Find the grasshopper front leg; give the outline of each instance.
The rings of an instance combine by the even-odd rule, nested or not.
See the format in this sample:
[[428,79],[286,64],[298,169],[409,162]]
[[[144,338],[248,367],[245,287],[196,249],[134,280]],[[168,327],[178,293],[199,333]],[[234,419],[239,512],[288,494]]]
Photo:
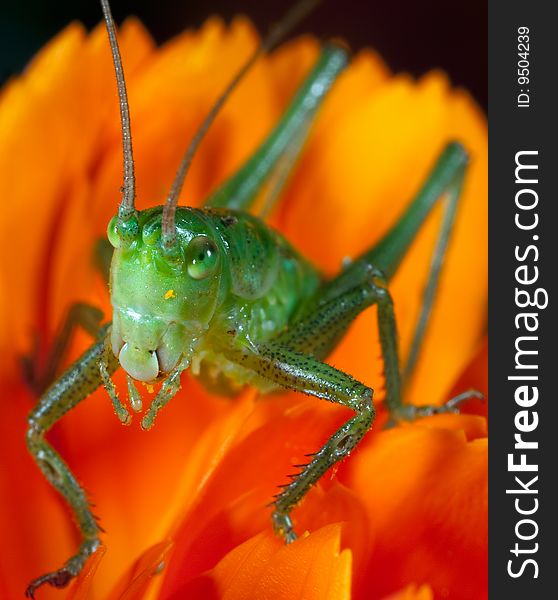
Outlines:
[[256,346],[255,351],[246,349],[231,351],[229,357],[261,376],[288,389],[298,391],[344,405],[354,410],[356,414],[334,433],[292,482],[275,499],[272,520],[275,531],[288,543],[296,539],[290,516],[291,511],[325,472],[337,462],[349,455],[372,425],[375,415],[375,410],[372,402],[373,390],[350,376],[310,356],[297,352],[274,342]]
[[254,350],[244,347],[229,350],[229,358],[260,376],[286,388],[344,405],[355,411],[356,415],[335,432],[298,475],[274,501],[273,526],[289,543],[296,538],[289,513],[325,472],[337,462],[349,455],[372,425],[375,415],[375,410],[372,402],[373,390],[349,375],[321,361],[338,341],[354,318],[369,306],[377,303],[381,345],[385,369],[387,397],[395,404],[399,404],[400,386],[396,330],[392,301],[381,273],[371,267],[366,273],[366,279],[355,280],[352,287],[324,302],[313,304],[313,310],[272,341],[255,345]]
[[[226,356],[242,366],[283,387],[347,406],[357,414],[336,431],[288,486],[276,497],[272,519],[275,530],[289,543],[295,539],[290,512],[329,468],[350,454],[373,424],[375,410],[372,402],[373,390],[352,377],[321,361],[331,350],[357,315],[375,303],[378,307],[378,322],[385,377],[386,403],[391,414],[396,420],[414,418],[426,412],[446,412],[454,409],[453,404],[437,407],[415,407],[402,404],[396,326],[393,304],[383,273],[369,265],[353,275],[352,285],[335,295],[330,287],[326,300],[312,304],[312,310],[287,330],[272,341],[247,347],[230,349]],[[346,278],[342,285],[349,285]]]
[[[99,363],[105,347],[105,339],[111,326],[107,325],[101,329],[102,339],[85,352],[63,375],[48,388],[28,417],[27,446],[32,456],[47,479],[64,497],[72,509],[83,540],[77,552],[59,569],[35,579],[27,587],[26,596],[33,598],[38,587],[47,583],[55,587],[65,587],[72,578],[78,575],[88,558],[100,545],[99,536],[101,529],[90,509],[85,492],[61,457],[44,438],[47,431],[65,414],[99,387],[102,382],[99,367]],[[111,375],[118,366],[118,361],[111,354],[106,368]]]

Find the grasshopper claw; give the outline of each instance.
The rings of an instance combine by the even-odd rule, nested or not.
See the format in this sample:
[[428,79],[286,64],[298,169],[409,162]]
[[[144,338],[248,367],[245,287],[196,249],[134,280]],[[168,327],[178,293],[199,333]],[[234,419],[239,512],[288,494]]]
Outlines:
[[48,584],[57,588],[65,588],[74,576],[66,566],[56,571],[44,575],[33,580],[28,586],[25,592],[25,596],[34,600],[35,598],[35,592],[41,585]]
[[469,399],[477,399],[484,400],[484,395],[477,390],[472,389],[464,392],[450,399],[440,406],[424,405],[426,406],[405,405],[396,411],[394,417],[390,419],[386,425],[386,428],[390,428],[397,424],[398,421],[412,421],[418,418],[447,413],[459,414],[460,410],[459,408],[460,404]]

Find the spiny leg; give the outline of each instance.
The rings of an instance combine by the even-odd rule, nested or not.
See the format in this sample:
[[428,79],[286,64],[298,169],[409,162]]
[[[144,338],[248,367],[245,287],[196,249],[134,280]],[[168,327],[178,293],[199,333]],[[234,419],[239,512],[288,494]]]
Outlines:
[[[387,404],[396,418],[408,418],[402,409],[396,327],[392,300],[383,274],[369,264],[362,278],[353,280],[354,286],[328,301],[316,302],[312,311],[271,342],[259,345],[253,351],[246,348],[230,353],[230,358],[243,366],[284,387],[342,404],[354,410],[357,414],[342,426],[313,457],[308,464],[276,498],[272,518],[275,530],[289,543],[295,539],[290,512],[328,469],[351,452],[371,426],[375,415],[372,399],[372,390],[350,376],[320,361],[316,357],[326,356],[355,317],[366,308],[374,304],[378,304],[378,323],[384,364]],[[453,406],[430,408],[439,412],[453,409]]]
[[314,120],[309,119],[301,125],[299,131],[293,137],[268,179],[260,196],[258,215],[262,220],[266,220],[274,208],[293,172],[307,138]]
[[[461,193],[464,175],[464,171],[458,174],[447,190],[447,203],[440,231],[432,257],[431,263],[426,285],[423,293],[422,304],[409,351],[402,373],[403,387],[407,388],[414,372],[438,288],[440,275],[455,220],[459,198]],[[408,405],[404,408],[407,420],[418,417],[427,416],[441,412],[453,412],[458,413],[460,404],[470,399],[484,399],[483,394],[476,390],[472,389],[461,393],[449,399],[440,407],[429,405],[418,406]]]
[[[414,406],[416,405],[404,405],[402,408],[394,417],[407,420],[413,420],[417,418],[430,416],[443,413],[459,413],[459,406],[464,402],[471,399],[484,400],[484,395],[476,389],[469,389],[451,398],[440,406],[428,405]],[[393,418],[387,425],[387,428],[395,424]]]
[[350,454],[371,426],[375,415],[372,399],[373,391],[352,377],[310,356],[299,353],[279,344],[272,342],[256,346],[255,351],[244,348],[229,349],[229,357],[250,370],[271,381],[288,389],[298,391],[344,405],[355,411],[356,415],[336,431],[296,477],[275,499],[272,520],[275,531],[283,537],[288,544],[297,537],[293,530],[290,513],[295,506],[326,471],[336,463]]
[[152,427],[157,414],[177,393],[180,389],[181,385],[180,378],[182,373],[188,366],[179,362],[177,366],[171,371],[163,383],[158,393],[152,402],[150,407],[142,420],[141,425],[144,430],[148,430]]
[[[339,276],[330,282],[320,291],[319,302],[324,303],[340,296],[347,290],[367,280],[371,271],[378,270],[384,274],[386,284],[395,273],[406,252],[416,236],[426,217],[439,200],[447,198],[442,224],[433,255],[420,313],[404,373],[404,381],[408,381],[413,372],[436,294],[439,278],[454,222],[459,199],[468,160],[468,155],[459,143],[449,143],[436,163],[429,177],[413,201],[396,224],[376,246],[348,265]],[[472,390],[451,399],[443,406],[423,406],[403,405],[401,393],[388,395],[386,403],[394,420],[404,419],[411,420],[417,417],[448,411],[457,412],[457,405],[467,398],[479,397],[479,393]],[[386,365],[386,369],[395,372],[395,368]],[[311,305],[308,310],[315,310]]]
[[[177,393],[181,388],[180,376],[189,364],[179,361],[178,365],[170,372],[162,384],[159,391],[153,400],[147,412],[142,419],[141,426],[144,430],[150,430],[158,413]],[[108,336],[98,362],[99,370],[102,382],[112,402],[115,413],[123,425],[130,425],[132,418],[128,410],[119,397],[116,387],[111,378],[109,367],[111,363],[115,359],[110,346],[110,341]],[[132,378],[127,374],[128,399],[133,410],[139,413],[142,409],[142,400]]]
[[456,170],[455,175],[442,198],[445,197],[446,205],[440,230],[433,253],[426,286],[423,293],[422,304],[406,362],[402,371],[402,378],[405,386],[408,384],[416,365],[439,284],[439,280],[455,220],[459,200],[461,195],[466,165]]
[[[47,583],[55,587],[63,587],[80,572],[88,558],[100,545],[99,535],[101,529],[90,509],[85,493],[68,467],[59,455],[44,438],[49,429],[65,414],[94,391],[102,384],[98,365],[105,343],[104,338],[89,349],[55,382],[49,387],[28,417],[27,445],[32,456],[47,479],[64,497],[72,509],[83,540],[76,554],[69,559],[60,569],[37,578],[30,583],[26,591],[27,596],[33,598],[38,587]],[[114,372],[119,364],[114,357],[107,364],[108,373]],[[108,325],[101,329],[102,336],[106,336],[109,329]]]
[[[384,371],[386,394],[385,402],[393,421],[412,420],[418,417],[445,412],[455,412],[458,403],[469,397],[477,397],[478,393],[473,391],[463,394],[441,406],[427,406],[417,407],[403,404],[398,352],[396,320],[391,296],[387,287],[387,282],[381,272],[371,265],[367,265],[363,268],[355,271],[350,282],[354,286],[337,295],[331,294],[331,288],[335,286],[336,280],[325,285],[317,294],[318,300],[311,304],[312,308],[309,312],[275,340],[278,343],[319,358],[325,358],[336,345],[356,316],[368,307],[376,304],[378,308],[378,324]],[[345,279],[343,283],[344,288],[348,287],[349,281]]]
[[[290,514],[292,510],[302,499],[328,469],[351,453],[371,427],[375,416],[375,412],[372,402],[372,390],[362,385],[363,394],[358,406],[353,409],[358,413],[338,429],[318,452],[314,454],[311,460],[291,483],[275,498],[272,519],[274,530],[289,543],[296,539]],[[337,402],[347,405],[350,399],[355,404],[355,400],[347,396],[344,400],[336,399]]]
[[329,286],[335,283],[327,284],[316,294],[318,299],[312,306],[312,310],[296,322],[274,340],[277,343],[320,359],[325,358],[336,345],[354,319],[364,310],[373,305],[378,305],[377,317],[384,370],[387,406],[396,408],[401,405],[401,389],[396,324],[392,298],[387,287],[387,283],[381,272],[369,264],[366,269],[355,273],[352,286],[341,293],[326,300],[318,300],[328,296]]
[[110,365],[116,360],[111,348],[110,338],[107,336],[104,341],[103,347],[98,358],[98,371],[103,385],[112,403],[116,415],[123,425],[131,425],[131,415],[120,399],[115,385],[111,378],[111,374]]
[[[443,218],[432,256],[426,285],[423,294],[422,303],[407,359],[402,371],[403,388],[407,387],[414,372],[438,289],[440,276],[453,229],[467,165],[467,155],[460,153],[460,149],[457,145],[454,150],[451,144],[446,150],[446,157],[450,156],[448,160],[455,158],[454,168],[447,171],[449,182],[444,193],[439,198],[445,200],[445,206]],[[400,407],[399,411],[401,416],[409,420],[442,412],[459,412],[459,407],[461,403],[472,398],[483,399],[483,395],[476,390],[471,389],[452,397],[441,406],[424,405],[420,406],[409,405]],[[452,169],[454,174],[451,180]]]
[[[411,421],[420,417],[450,412],[458,412],[458,405],[465,400],[474,397],[479,397],[478,392],[471,390],[449,400],[440,406],[430,405],[417,406],[403,403],[401,380],[398,351],[396,319],[392,299],[387,287],[387,282],[382,273],[369,264],[367,274],[363,277],[364,281],[355,280],[356,287],[323,305],[323,309],[338,302],[345,306],[342,322],[338,326],[340,330],[344,330],[353,318],[365,308],[376,303],[378,307],[378,325],[384,371],[386,395],[385,400],[386,406],[390,414],[389,426],[401,420]],[[297,335],[297,329],[301,330],[304,320],[298,328],[294,327],[290,335]],[[308,337],[312,335],[313,327],[308,327],[307,332]],[[351,312],[350,307],[354,301],[354,307]]]

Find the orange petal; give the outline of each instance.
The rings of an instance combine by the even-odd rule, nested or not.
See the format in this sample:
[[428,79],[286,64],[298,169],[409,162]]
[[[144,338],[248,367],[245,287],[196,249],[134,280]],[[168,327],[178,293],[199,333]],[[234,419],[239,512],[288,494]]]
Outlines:
[[72,583],[67,596],[67,600],[87,600],[90,596],[94,579],[99,565],[106,553],[106,548],[103,544],[89,559],[81,572],[73,583]]
[[[186,514],[175,535],[175,549],[165,576],[165,588],[172,587],[170,582],[212,567],[237,544],[260,531],[271,527],[269,503],[277,492],[277,486],[287,480],[286,475],[295,471],[291,465],[309,461],[303,454],[317,450],[350,414],[346,409],[334,409],[315,400],[301,400],[295,395],[262,398],[256,405],[253,414],[238,432],[237,442],[222,458],[203,488],[199,490],[194,509]],[[294,517],[300,532],[308,527],[304,521],[300,522],[296,511]],[[275,416],[268,421],[262,416],[271,413]],[[354,518],[361,519],[355,506]],[[351,519],[350,513],[344,518]]]
[[116,600],[140,600],[146,597],[147,590],[155,583],[162,570],[165,568],[165,564],[172,547],[172,542],[168,541],[164,541],[156,544],[146,550],[131,566],[128,571],[124,573],[119,582],[110,594],[109,599]]
[[434,596],[431,588],[427,585],[422,585],[419,587],[414,584],[411,584],[404,589],[386,597],[382,600],[434,600]]
[[[117,420],[102,390],[72,411],[57,428],[61,433],[57,445],[62,455],[77,462],[76,470],[80,480],[90,490],[103,526],[106,530],[110,555],[100,566],[95,592],[104,598],[122,573],[122,568],[140,552],[168,536],[173,524],[198,497],[198,490],[226,450],[238,427],[244,422],[252,401],[249,396],[235,403],[224,404],[222,400],[209,397],[199,386],[185,378],[184,387],[160,415],[155,427],[148,433],[140,430],[137,423],[128,428],[122,426]],[[88,449],[95,448],[93,455]]]
[[[436,593],[484,597],[486,487],[484,421],[476,417],[439,416],[389,433],[377,430],[338,472],[339,481],[327,476],[294,514],[298,529],[314,532],[287,549],[271,536],[267,503],[294,463],[322,445],[350,412],[290,394],[263,399],[254,407],[248,396],[235,405],[210,396],[187,377],[183,391],[168,405],[151,434],[119,426],[104,392],[96,393],[59,423],[48,436],[93,495],[107,533],[110,554],[99,565],[94,559],[73,592],[106,598],[119,578],[132,596],[143,593],[170,532],[176,535],[176,547],[162,576],[164,589],[179,596],[182,589],[237,597],[255,590],[267,597],[285,597],[285,592],[348,597],[352,556],[358,573],[353,584],[368,598],[394,592],[427,595],[429,587],[409,588],[409,582],[428,583]],[[39,330],[48,342],[72,300],[88,300],[108,311],[107,293],[91,267],[91,248],[115,210],[122,177],[118,103],[99,103],[98,98],[114,98],[114,78],[103,28],[86,37],[80,26],[71,26],[43,51],[23,77],[11,83],[0,97],[0,165],[0,197],[7,198],[0,236],[5,257],[18,247],[18,261],[6,261],[0,272],[2,386],[12,401],[1,426],[11,462],[0,473],[2,489],[3,572],[0,578],[1,596],[17,596],[33,576],[60,565],[75,549],[77,536],[61,500],[42,478],[24,449],[25,415],[33,401],[15,378],[17,357],[29,349],[30,331]],[[425,175],[444,142],[453,137],[463,140],[473,155],[463,202],[438,301],[409,398],[418,403],[441,402],[477,347],[485,325],[486,277],[486,129],[484,120],[466,94],[450,91],[444,76],[436,72],[415,83],[405,76],[391,77],[378,56],[368,51],[355,60],[326,102],[276,220],[294,242],[329,273],[338,270],[340,259],[368,247],[392,224]],[[136,20],[124,26],[121,41],[129,87],[141,208],[162,200],[184,147],[233,72],[258,42],[251,24],[240,18],[229,28],[213,18],[199,32],[186,33],[158,50]],[[226,105],[197,156],[185,188],[184,201],[194,205],[248,156],[270,128],[317,54],[317,42],[308,38],[288,45],[260,62]],[[425,228],[393,284],[403,349],[409,345],[436,224],[436,215]],[[331,360],[378,390],[382,380],[373,310],[361,316]],[[80,334],[73,345],[73,357],[90,341]],[[20,245],[22,218],[31,244]],[[147,552],[128,572],[125,567],[141,552]],[[42,595],[60,598],[60,591],[41,590]],[[340,526],[327,523],[346,521],[341,539]]]
[[248,598],[265,598],[269,600],[288,598],[303,598],[307,600],[338,600],[351,598],[351,553],[347,550],[340,551],[341,526],[337,524],[328,526],[298,540],[290,546],[285,546],[269,533],[259,534],[233,550],[211,571],[200,577],[175,588],[167,597],[175,599],[189,597],[220,598],[228,600],[237,600]]
[[426,427],[420,421],[413,425],[382,432],[361,452],[357,453],[347,466],[347,476],[350,484],[368,509],[376,548],[366,568],[370,588],[362,588],[363,598],[380,597],[411,582],[428,583],[437,595],[463,599],[484,598],[487,592],[487,441],[481,438],[467,443],[463,432]]

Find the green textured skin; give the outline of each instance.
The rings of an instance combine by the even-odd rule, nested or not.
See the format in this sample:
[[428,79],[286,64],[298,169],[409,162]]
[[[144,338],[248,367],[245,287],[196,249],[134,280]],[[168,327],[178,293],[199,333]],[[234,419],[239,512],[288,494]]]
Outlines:
[[270,340],[284,330],[314,295],[322,280],[318,271],[292,247],[285,238],[258,219],[246,213],[227,209],[195,209],[179,207],[176,214],[178,240],[184,254],[191,239],[201,235],[211,238],[218,246],[219,262],[214,273],[205,279],[197,280],[189,276],[183,262],[174,263],[165,259],[160,244],[162,206],[138,213],[139,231],[131,245],[115,249],[111,269],[111,300],[113,308],[113,349],[116,355],[122,341],[144,351],[165,351],[175,356],[181,355],[192,367],[192,372],[205,378],[217,379],[223,374],[235,384],[251,383],[266,391],[274,386],[251,371],[227,360],[222,351],[224,345],[241,347]]

